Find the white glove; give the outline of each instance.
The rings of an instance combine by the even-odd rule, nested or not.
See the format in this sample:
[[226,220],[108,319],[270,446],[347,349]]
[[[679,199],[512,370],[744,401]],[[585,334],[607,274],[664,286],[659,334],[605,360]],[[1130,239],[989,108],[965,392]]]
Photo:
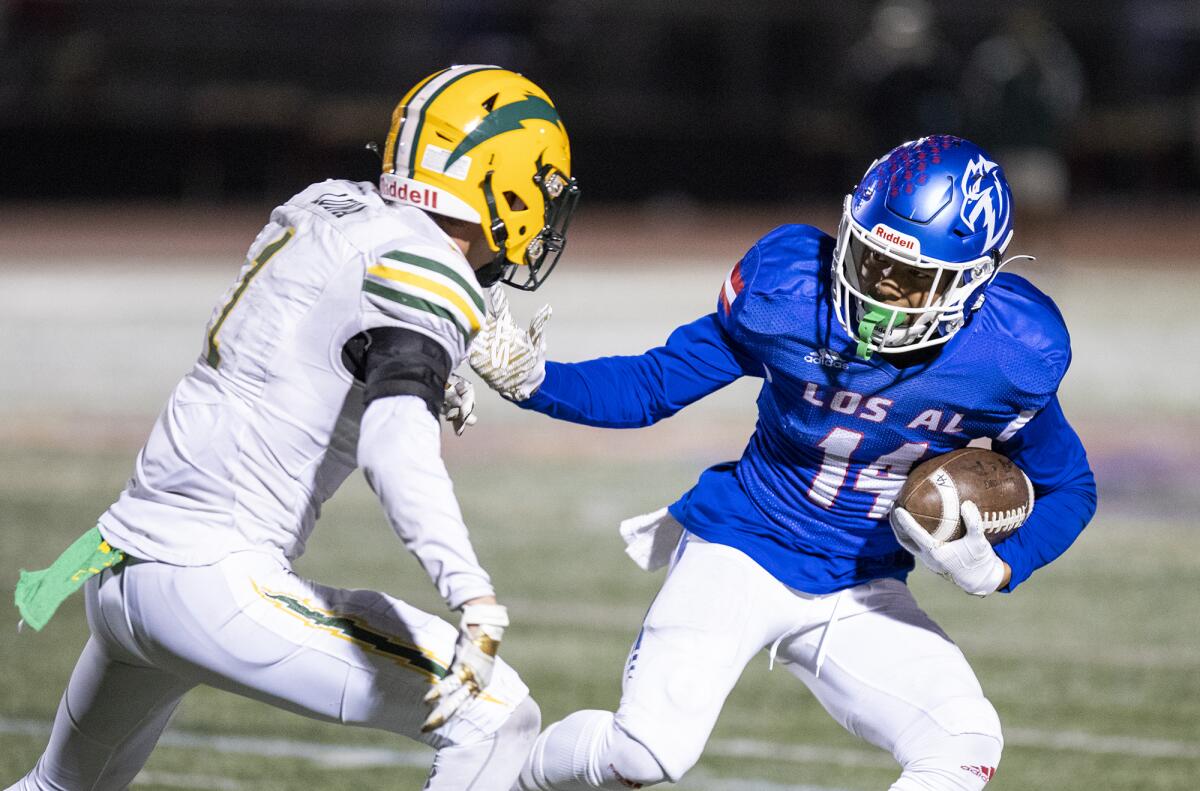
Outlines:
[[550,305],[544,305],[533,318],[528,330],[518,327],[513,319],[502,286],[492,286],[489,292],[491,309],[468,351],[468,359],[473,370],[493,389],[509,400],[524,401],[541,385],[545,377],[545,351],[544,328],[552,313]]
[[922,527],[911,514],[901,507],[894,507],[889,515],[889,520],[898,541],[906,550],[920,558],[923,564],[932,571],[952,581],[969,594],[982,597],[994,592],[1001,586],[1005,573],[1005,565],[986,538],[978,509],[972,501],[964,501],[960,507],[960,514],[967,532],[962,538],[945,542],[936,540]]
[[420,730],[428,732],[440,727],[466,703],[479,695],[490,683],[495,662],[505,628],[509,623],[506,607],[498,604],[464,605],[454,657],[448,674],[434,685],[424,698],[424,702],[433,708]]
[[474,415],[475,403],[475,397],[473,385],[466,379],[456,374],[451,374],[445,385],[444,399],[441,408],[441,414],[444,419],[452,424],[456,435],[461,436],[467,427],[475,425],[478,418]]

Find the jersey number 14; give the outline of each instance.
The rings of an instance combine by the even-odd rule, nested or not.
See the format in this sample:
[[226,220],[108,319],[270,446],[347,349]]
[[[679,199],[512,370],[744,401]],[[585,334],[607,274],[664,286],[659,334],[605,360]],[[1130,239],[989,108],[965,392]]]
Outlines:
[[[852,486],[854,490],[874,493],[874,499],[869,514],[870,518],[885,518],[914,463],[926,453],[929,443],[910,443],[883,455],[861,470]],[[852,456],[864,438],[863,433],[836,426],[817,446],[823,450],[822,464],[808,491],[808,498],[825,508],[831,507],[847,479]]]

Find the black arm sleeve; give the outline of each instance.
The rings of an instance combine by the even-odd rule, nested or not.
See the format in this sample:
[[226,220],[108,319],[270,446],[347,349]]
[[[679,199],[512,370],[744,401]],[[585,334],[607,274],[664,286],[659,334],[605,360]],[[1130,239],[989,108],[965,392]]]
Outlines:
[[450,373],[450,362],[448,354],[435,340],[415,331],[397,327],[382,327],[358,334],[345,344],[342,355],[343,363],[355,378],[365,384],[364,402],[368,404],[379,398],[400,395],[413,395],[422,399],[432,414],[437,418],[444,396],[444,387]]

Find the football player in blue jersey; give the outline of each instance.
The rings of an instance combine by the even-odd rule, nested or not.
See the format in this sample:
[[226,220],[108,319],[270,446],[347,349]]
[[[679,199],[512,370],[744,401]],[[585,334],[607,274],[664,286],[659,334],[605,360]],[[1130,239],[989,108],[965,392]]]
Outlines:
[[[838,723],[893,755],[903,769],[892,791],[979,791],[994,773],[1003,747],[1000,720],[960,650],[915,602],[904,582],[916,556],[974,596],[1011,591],[1070,546],[1095,511],[1095,485],[1083,446],[1064,416],[1056,392],[1070,361],[1068,333],[1053,301],[1020,276],[1000,272],[1012,233],[1012,198],[1002,170],[983,150],[963,139],[942,135],[905,143],[875,162],[845,202],[837,238],[807,225],[784,225],[758,241],[732,269],[719,291],[716,311],[674,330],[664,345],[638,355],[567,364],[544,361],[544,311],[527,331],[516,326],[505,307],[498,308],[471,348],[471,365],[493,387],[522,406],[561,419],[598,426],[637,427],[654,423],[742,376],[762,377],[756,428],[740,460],[710,467],[672,506],[621,525],[631,555],[644,567],[671,566],[628,658],[618,711],[578,711],[543,731],[522,773],[519,789],[620,789],[679,780],[698,759],[725,699],[747,662],[764,647],[805,684]],[[1023,528],[993,548],[983,537],[976,508],[964,504],[965,538],[936,544],[914,539],[915,522],[893,503],[910,468],[920,460],[960,448],[983,437],[1029,474],[1038,502]]]

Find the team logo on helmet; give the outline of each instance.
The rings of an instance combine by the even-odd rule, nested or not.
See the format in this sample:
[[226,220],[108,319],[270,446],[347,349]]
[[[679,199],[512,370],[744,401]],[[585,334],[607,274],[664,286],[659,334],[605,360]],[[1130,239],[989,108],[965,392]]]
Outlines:
[[964,198],[960,212],[961,219],[972,232],[977,231],[980,223],[987,233],[984,249],[992,249],[1000,240],[1007,226],[1009,207],[1005,202],[1003,184],[999,167],[981,154],[976,159],[969,161],[961,179],[961,190]]
[[444,167],[449,168],[459,158],[480,144],[503,133],[520,129],[524,121],[539,119],[561,126],[561,120],[555,108],[547,101],[531,94],[527,94],[525,99],[505,105],[492,111],[473,129],[469,132],[450,154]]

